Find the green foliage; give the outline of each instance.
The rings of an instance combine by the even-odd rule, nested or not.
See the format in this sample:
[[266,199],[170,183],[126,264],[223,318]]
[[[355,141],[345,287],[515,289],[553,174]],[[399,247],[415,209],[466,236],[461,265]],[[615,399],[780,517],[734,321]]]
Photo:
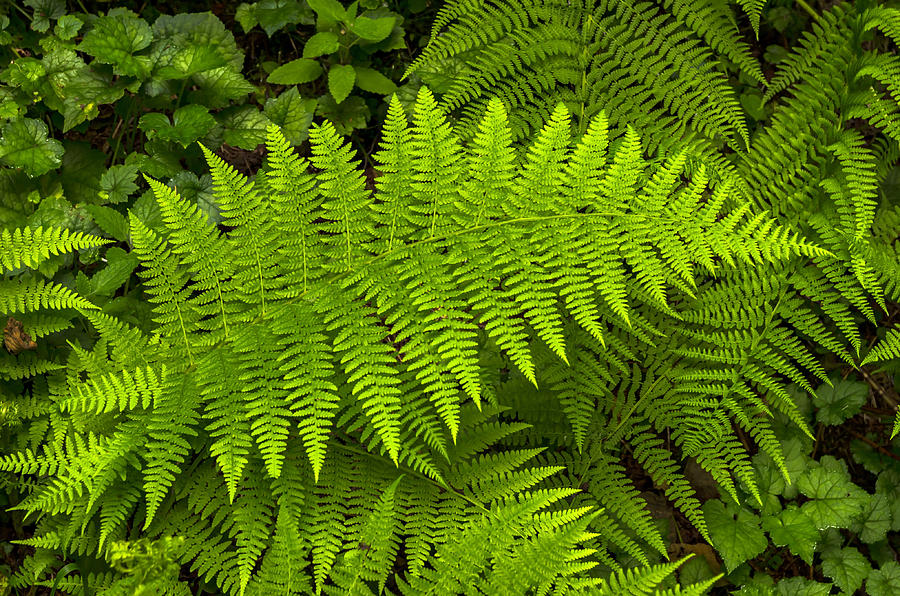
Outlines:
[[[15,56],[0,74],[0,210],[9,222],[0,233],[0,316],[27,339],[0,353],[0,469],[9,479],[11,513],[36,524],[34,535],[18,543],[34,549],[9,584],[101,593],[187,593],[195,586],[225,594],[524,593],[702,593],[720,578],[698,557],[674,576],[672,537],[650,511],[647,488],[651,482],[718,553],[739,594],[891,593],[900,573],[893,560],[900,516],[899,450],[880,426],[895,397],[852,380],[852,368],[874,363],[890,374],[900,357],[897,329],[881,328],[877,344],[864,334],[900,301],[900,209],[896,204],[898,144],[897,9],[870,3],[838,4],[812,15],[810,29],[790,51],[768,48],[763,59],[779,68],[768,78],[749,48],[768,28],[799,32],[805,21],[762,2],[684,2],[464,0],[448,2],[436,17],[429,45],[409,69],[440,91],[437,99],[415,79],[398,89],[377,52],[401,50],[408,20],[377,2],[266,0],[236,8],[243,31],[301,44],[287,63],[262,62],[269,82],[290,88],[256,106],[235,38],[210,12],[143,16],[121,7],[101,15],[71,14],[56,0],[30,3],[32,23],[0,21],[0,41]],[[378,104],[353,90],[391,96],[377,153],[359,158],[342,135],[365,123]],[[222,143],[250,150],[266,144],[266,162],[253,180],[225,162]],[[57,134],[87,132],[105,118],[115,123],[107,155]],[[843,452],[822,455],[824,437],[865,417],[870,426]],[[829,582],[757,573],[798,557]],[[702,497],[692,464],[709,474],[722,498]],[[311,126],[314,112],[331,120]]]
[[[872,433],[862,441],[851,443],[855,465],[862,465],[875,476],[874,491],[867,491],[851,480],[847,461],[828,455],[813,460],[814,442],[798,434],[795,426],[782,416],[777,432],[787,454],[794,460],[790,485],[773,473],[771,460],[760,454],[753,458],[762,498],[758,516],[743,509],[743,517],[734,504],[711,499],[704,507],[714,544],[726,561],[758,557],[756,566],[777,566],[787,551],[821,573],[845,593],[853,593],[864,585],[867,593],[883,593],[894,581],[894,554],[896,529],[900,527],[900,509],[896,505],[900,475],[900,445],[895,441],[887,443],[889,450],[879,447],[877,441],[884,441],[887,433]],[[814,411],[804,415],[818,418],[819,438],[823,430],[835,424],[829,417],[835,412],[846,412],[856,401],[857,392],[868,389],[864,383],[843,380],[835,383],[833,395],[828,393],[833,387],[821,387],[817,394],[830,396],[827,402],[815,404]],[[748,582],[749,567],[730,565],[727,579],[743,587],[737,594],[770,593],[764,586],[772,580],[758,573]],[[778,581],[775,593],[831,593],[826,584],[813,585],[800,578]],[[750,551],[750,536],[762,538],[761,546]],[[737,520],[720,512],[737,511]],[[767,548],[763,530],[772,544]]]
[[[302,45],[302,55],[279,65],[271,63],[264,66],[268,74],[266,82],[278,85],[299,86],[303,93],[312,96],[304,108],[330,119],[340,134],[347,134],[356,129],[365,128],[378,106],[364,94],[353,93],[355,89],[384,97],[397,93],[398,65],[384,58],[385,52],[395,55],[408,48],[404,23],[414,7],[407,3],[398,3],[403,14],[389,10],[380,2],[354,3],[347,7],[337,0],[264,0],[253,4],[241,3],[237,8],[235,18],[246,33],[260,26],[268,37]],[[402,93],[410,104],[419,83],[408,83]],[[307,25],[315,28],[311,36],[302,30]]]
[[[60,290],[40,298],[14,286],[8,302],[19,310],[48,306],[75,308],[87,315],[103,339],[90,350],[76,349],[63,377],[45,392],[70,430],[34,437],[39,447],[3,457],[0,468],[10,472],[55,474],[53,482],[34,489],[15,509],[46,513],[30,546],[80,549],[105,558],[131,518],[151,537],[184,537],[178,556],[225,592],[244,592],[264,579],[254,569],[284,572],[266,553],[306,573],[317,589],[366,590],[391,578],[400,544],[408,559],[407,591],[433,585],[460,586],[578,589],[603,582],[592,552],[619,544],[647,563],[641,545],[610,524],[571,488],[549,478],[569,468],[553,458],[525,468],[542,450],[501,446],[505,437],[526,427],[501,415],[506,386],[491,388],[478,362],[493,342],[535,382],[533,352],[570,364],[582,345],[625,359],[646,345],[662,318],[678,319],[670,293],[693,295],[695,267],[715,270],[715,261],[743,264],[808,257],[826,253],[744,207],[722,212],[733,186],[722,183],[701,201],[707,178],[683,181],[684,155],[658,165],[644,159],[636,134],[610,151],[606,123],[600,115],[582,140],[571,148],[568,113],[560,106],[521,162],[511,161],[511,147],[491,147],[507,157],[491,156],[483,140],[464,149],[427,90],[420,92],[411,126],[394,98],[379,159],[389,164],[372,197],[347,146],[329,122],[312,127],[310,160],[296,156],[276,127],[268,130],[269,168],[252,183],[204,147],[227,235],[213,228],[200,210],[169,187],[149,178],[161,217],[159,232],[131,213],[129,239],[143,267],[144,290],[153,306],[153,335],[89,313],[93,304]],[[676,499],[699,521],[691,492],[646,429],[631,439],[648,468],[680,490]],[[614,512],[625,526],[635,522],[657,550],[663,545],[627,489]],[[660,250],[646,223],[651,217],[679,236],[671,251]],[[482,125],[510,140],[503,107],[493,102]],[[494,169],[494,197],[466,194],[488,164]],[[629,249],[620,257],[609,240],[590,247],[584,239],[614,236]],[[576,428],[594,413],[576,407],[566,411]],[[580,273],[600,263],[619,274],[615,277]],[[574,335],[561,325],[563,314],[582,328]],[[38,575],[19,575],[15,582],[49,582]],[[500,287],[487,281],[499,271],[505,281]],[[679,393],[658,395],[675,407]],[[78,490],[88,499],[72,510]],[[397,467],[409,478],[397,484]],[[572,447],[588,447],[584,435]],[[480,212],[479,226],[466,221]],[[63,473],[58,457],[71,462]],[[591,482],[605,482],[594,470]]]

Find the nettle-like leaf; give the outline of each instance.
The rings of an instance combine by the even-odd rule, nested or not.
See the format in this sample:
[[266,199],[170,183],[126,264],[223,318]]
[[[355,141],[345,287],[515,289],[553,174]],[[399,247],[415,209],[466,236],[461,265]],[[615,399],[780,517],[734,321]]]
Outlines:
[[816,525],[820,529],[849,527],[854,518],[861,513],[871,497],[864,490],[853,484],[847,471],[840,463],[832,459],[828,463],[824,457],[822,463],[810,469],[796,480],[800,492],[811,500],[803,504],[801,509]]
[[145,21],[129,10],[120,8],[111,10],[108,14],[93,21],[91,28],[83,37],[78,49],[94,57],[96,61],[105,64],[111,64],[116,74],[144,79],[148,76],[150,69],[150,59],[146,56],[135,56],[136,53],[150,46],[153,36],[151,28]]
[[868,398],[869,388],[866,383],[849,381],[841,379],[831,386],[821,386],[816,393],[817,397],[816,404],[817,408],[816,417],[819,422],[828,425],[837,425],[858,413]]
[[809,518],[805,512],[801,511],[797,506],[792,505],[775,515],[767,515],[762,517],[762,527],[769,535],[772,542],[779,546],[788,546],[791,552],[799,556],[811,566],[815,549],[820,537],[820,532],[813,520]]
[[28,118],[20,118],[5,123],[0,131],[0,160],[6,165],[16,168],[22,168],[28,176],[38,176],[60,166],[64,152],[62,144],[57,140],[49,138],[47,126],[42,121]]
[[743,562],[760,554],[764,551],[768,543],[760,526],[760,518],[745,508],[730,504],[725,504],[719,500],[715,499],[706,502],[703,507],[705,517],[713,543],[722,557],[728,570],[732,571]]
[[888,561],[878,569],[870,572],[866,581],[866,591],[869,596],[888,596],[900,592],[900,564],[894,561]]
[[871,570],[871,565],[858,549],[850,547],[839,549],[829,549],[822,553],[822,569],[825,575],[833,580],[838,587],[848,593],[852,593],[860,588]]

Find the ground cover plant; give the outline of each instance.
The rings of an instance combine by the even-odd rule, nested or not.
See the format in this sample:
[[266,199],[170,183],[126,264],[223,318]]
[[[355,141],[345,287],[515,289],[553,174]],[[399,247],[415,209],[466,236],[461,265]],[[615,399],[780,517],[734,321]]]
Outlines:
[[[897,395],[900,208],[897,193],[900,12],[889,3],[786,4],[704,2],[450,1],[442,6],[312,0],[242,4],[230,12],[145,15],[141,6],[68,13],[63,3],[35,2],[4,26],[15,58],[3,73],[7,122],[1,135],[8,216],[0,233],[0,312],[6,322],[0,372],[4,495],[19,557],[2,573],[14,594],[42,588],[76,594],[350,594],[895,593],[900,590]],[[60,55],[83,61],[73,72],[132,106],[111,121],[136,124],[143,144],[117,166],[121,136],[94,184],[66,182],[67,132],[89,135],[98,113],[69,105],[82,87],[53,85],[53,63]],[[302,38],[302,48],[242,70],[236,34],[281,48]],[[430,43],[407,63],[386,67],[378,52],[400,52],[405,30],[431,30]],[[209,99],[246,73],[280,95],[250,103],[253,93]],[[242,112],[254,123],[243,154],[229,153],[228,121]],[[376,110],[355,92],[389,96]],[[25,29],[41,59],[21,50]],[[253,153],[258,169],[233,159]],[[90,169],[72,156],[71,174]]]

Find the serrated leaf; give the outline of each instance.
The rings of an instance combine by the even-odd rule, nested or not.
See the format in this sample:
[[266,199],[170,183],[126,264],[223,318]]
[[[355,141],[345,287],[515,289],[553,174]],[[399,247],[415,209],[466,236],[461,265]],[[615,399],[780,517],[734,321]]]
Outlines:
[[887,494],[877,493],[869,498],[859,517],[851,527],[851,531],[858,534],[860,541],[867,544],[875,543],[883,539],[891,528],[891,506]]
[[245,3],[241,3],[237,7],[234,18],[241,26],[244,33],[247,33],[257,25],[258,21],[255,10],[255,4],[253,5]]
[[828,596],[831,592],[832,584],[828,584],[814,581],[801,577],[793,577],[779,582],[776,586],[774,594],[777,596]]
[[822,570],[824,575],[832,579],[839,588],[848,593],[852,593],[862,586],[864,580],[871,570],[871,566],[867,559],[856,548],[848,547],[839,550],[833,549],[822,553]]
[[244,59],[243,54],[236,46],[233,35],[216,16],[210,13],[188,13],[173,15],[163,15],[157,18],[152,27],[155,39],[150,56],[155,69],[154,77],[161,79],[180,79],[206,71],[227,66],[234,71],[241,71]]
[[394,27],[396,21],[395,17],[371,18],[360,16],[349,27],[352,32],[364,40],[371,42],[378,42],[383,40],[389,36]]
[[34,9],[33,19],[31,25],[31,29],[38,32],[46,32],[49,28],[51,19],[56,19],[65,14],[66,10],[65,2],[62,0],[25,0],[24,5]]
[[338,51],[340,47],[339,39],[338,35],[332,32],[325,31],[314,34],[306,43],[303,49],[303,58],[315,58],[324,55],[331,54]]
[[206,107],[192,104],[177,109],[173,116],[174,123],[170,125],[168,117],[163,114],[157,113],[145,114],[139,120],[139,127],[147,133],[149,138],[157,138],[167,141],[176,142],[185,148],[202,138],[216,126],[216,119],[211,115]]
[[255,92],[257,88],[246,80],[241,73],[233,70],[229,65],[195,74],[192,79],[200,89],[192,91],[188,94],[188,101],[211,108],[225,107],[232,100],[240,100],[250,93]]
[[102,16],[95,20],[91,29],[84,36],[78,48],[95,58],[100,63],[112,65],[114,74],[137,77],[142,80],[148,76],[150,69],[150,59],[145,56],[135,56],[134,54],[148,47],[153,40],[153,33],[148,23],[130,11],[124,11],[111,16]]
[[254,4],[254,12],[258,23],[270,38],[276,32],[289,26],[300,23],[304,13],[304,6],[296,0],[262,0]]
[[129,227],[127,220],[121,213],[109,207],[98,205],[86,204],[84,207],[102,231],[119,241],[126,241],[128,237]]
[[355,67],[356,75],[356,85],[361,89],[367,91],[384,95],[388,95],[396,92],[397,88],[396,84],[390,79],[381,73],[374,69],[363,67]]
[[891,530],[896,531],[900,530],[900,471],[892,468],[880,473],[876,481],[876,495],[884,495],[888,502],[890,507],[892,519],[892,525]]
[[313,98],[302,99],[296,87],[291,87],[277,97],[267,99],[264,112],[271,122],[279,126],[286,139],[293,145],[298,145],[306,139],[317,105],[317,100]]
[[869,573],[866,583],[866,593],[870,596],[895,596],[900,593],[900,564],[894,561],[889,561],[876,570]]
[[347,14],[343,6],[336,0],[307,0],[309,5],[322,20],[335,22],[347,19]]
[[324,72],[318,62],[307,58],[300,58],[287,63],[275,69],[267,78],[267,82],[275,84],[292,85],[301,84],[315,80]]
[[347,98],[352,90],[356,79],[355,68],[351,65],[333,65],[330,69],[328,75],[328,83],[329,91],[337,104],[339,104]]
[[54,28],[54,32],[56,36],[63,40],[69,40],[76,36],[78,32],[83,25],[83,21],[74,15],[63,15],[58,20]]
[[773,543],[779,546],[788,546],[792,553],[800,557],[809,564],[812,564],[815,548],[820,536],[820,532],[812,521],[796,506],[792,505],[777,515],[763,516],[762,521],[762,527],[769,535]]
[[816,525],[818,529],[833,528],[847,528],[854,517],[861,512],[869,497],[867,493],[850,481],[849,474],[842,470],[830,469],[822,465],[809,470],[799,478],[797,484],[800,492],[811,499],[802,505],[802,510]]
[[113,165],[100,177],[100,197],[105,200],[111,203],[118,203],[126,200],[130,195],[138,190],[138,186],[134,181],[140,168],[135,165]]
[[729,572],[733,570],[745,561],[758,555],[764,551],[768,543],[760,526],[760,518],[746,509],[732,504],[726,505],[718,499],[713,499],[706,502],[703,506],[703,511],[714,546],[722,557]]
[[224,140],[227,144],[247,150],[253,150],[260,144],[265,143],[266,133],[266,128],[270,123],[266,116],[254,106],[242,106],[236,109],[225,111],[218,114],[220,123],[224,129]]
[[868,384],[844,380],[839,380],[830,387],[826,385],[816,391],[818,398],[814,401],[818,407],[817,420],[821,423],[828,425],[837,425],[858,413],[868,397]]
[[8,121],[0,130],[0,161],[9,166],[23,169],[28,176],[32,177],[41,175],[61,165],[64,150],[62,145],[59,141],[49,138],[47,126],[40,120],[25,118]]

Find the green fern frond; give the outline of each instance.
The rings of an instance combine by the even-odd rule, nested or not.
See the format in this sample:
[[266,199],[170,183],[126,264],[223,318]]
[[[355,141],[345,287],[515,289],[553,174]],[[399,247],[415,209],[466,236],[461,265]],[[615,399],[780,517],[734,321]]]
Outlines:
[[110,241],[101,238],[79,232],[72,232],[66,229],[56,228],[44,228],[40,226],[36,228],[18,228],[12,231],[8,230],[0,230],[0,273],[5,273],[23,267],[35,268],[42,262],[54,255],[103,246]]

